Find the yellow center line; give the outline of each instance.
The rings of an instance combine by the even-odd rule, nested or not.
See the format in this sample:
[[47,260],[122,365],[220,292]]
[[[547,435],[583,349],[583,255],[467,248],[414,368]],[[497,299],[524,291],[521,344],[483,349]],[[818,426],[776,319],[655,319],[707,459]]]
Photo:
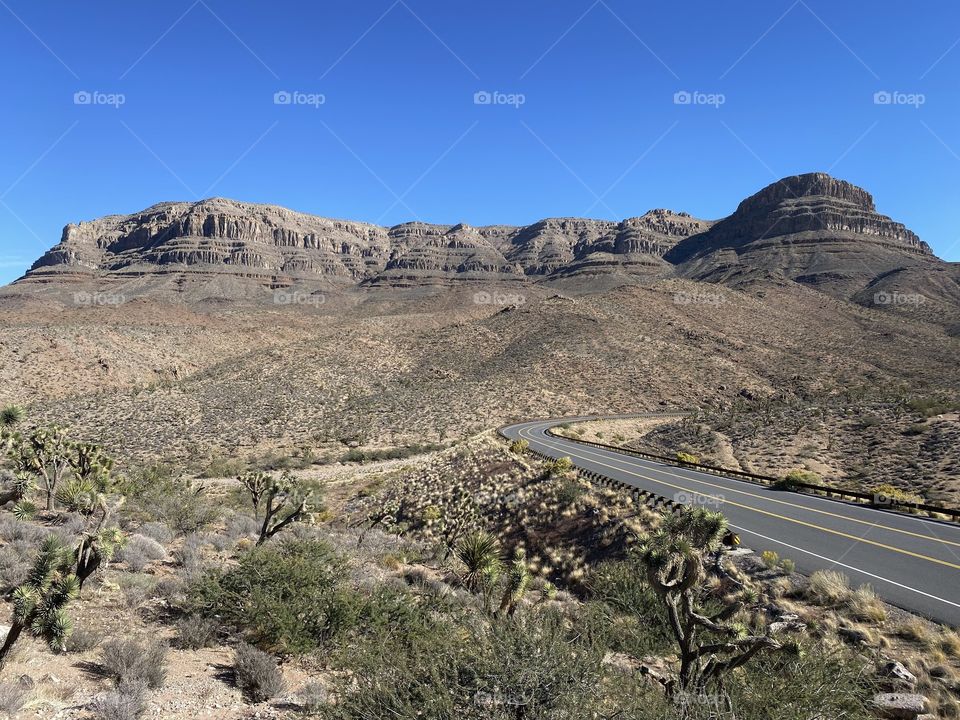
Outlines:
[[[849,539],[859,542],[865,543],[894,552],[939,564],[955,569],[960,570],[960,565],[871,540],[866,539],[840,531],[828,528],[815,524],[731,501],[725,498],[715,496],[693,490],[661,480],[620,468],[595,460],[588,460],[593,463],[646,480],[687,492],[711,498],[720,502],[751,511]],[[528,438],[542,443],[544,441],[528,436]],[[551,446],[550,441],[544,444]],[[558,449],[554,443],[554,449]]]
[[[892,527],[860,519],[845,516],[835,513],[764,496],[749,492],[716,484],[697,478],[695,482],[722,490],[728,491],[778,504],[840,519],[881,529],[927,540],[960,547],[960,542],[952,541],[933,536]],[[689,480],[691,479],[677,474],[668,470],[657,468],[656,471],[679,479]],[[615,449],[607,452],[616,453]],[[577,441],[571,439],[570,442],[577,443]],[[625,454],[624,457],[631,457]]]

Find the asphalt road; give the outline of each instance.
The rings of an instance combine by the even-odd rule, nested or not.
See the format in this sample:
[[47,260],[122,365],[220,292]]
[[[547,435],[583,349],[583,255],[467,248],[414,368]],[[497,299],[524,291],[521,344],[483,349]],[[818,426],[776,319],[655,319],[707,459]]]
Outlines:
[[960,526],[810,495],[779,491],[741,480],[704,473],[610,451],[547,435],[546,429],[577,417],[521,423],[504,428],[504,434],[512,439],[525,438],[533,449],[552,457],[568,456],[578,468],[593,471],[688,505],[697,504],[722,512],[741,537],[742,544],[758,552],[769,549],[795,561],[798,571],[809,574],[818,569],[835,569],[850,577],[851,585],[870,584],[883,599],[894,605],[952,626],[960,626]]

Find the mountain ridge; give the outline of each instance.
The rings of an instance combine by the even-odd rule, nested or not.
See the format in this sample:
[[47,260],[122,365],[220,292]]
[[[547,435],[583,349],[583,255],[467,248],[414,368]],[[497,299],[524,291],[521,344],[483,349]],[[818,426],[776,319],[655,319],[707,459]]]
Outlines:
[[391,287],[443,285],[455,282],[516,282],[610,275],[651,278],[676,276],[734,285],[760,277],[788,279],[817,286],[832,294],[850,297],[894,272],[945,267],[926,243],[904,225],[876,212],[873,198],[868,191],[824,173],[809,173],[780,179],[742,201],[731,215],[716,221],[698,219],[687,213],[658,208],[620,221],[570,217],[545,218],[527,226],[440,224],[412,221],[388,227],[365,222],[327,218],[279,206],[214,197],[193,202],[173,201],[158,203],[136,213],[110,215],[64,227],[60,242],[37,260],[15,286],[64,285],[176,275],[181,284],[209,282],[227,275],[235,283],[271,288],[301,285],[309,289],[358,286]]

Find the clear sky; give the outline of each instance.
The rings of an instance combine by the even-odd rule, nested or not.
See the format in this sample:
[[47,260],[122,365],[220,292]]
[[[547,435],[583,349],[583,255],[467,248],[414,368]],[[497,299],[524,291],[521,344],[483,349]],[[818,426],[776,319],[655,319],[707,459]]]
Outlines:
[[954,0],[891,1],[767,0],[657,3],[632,0],[343,0],[332,2],[225,0],[95,0],[89,3],[42,0],[0,0],[0,46],[3,101],[0,116],[0,283],[14,279],[59,238],[63,225],[107,214],[133,212],[161,201],[219,196],[277,204],[326,216],[390,224],[408,221],[526,224],[550,216],[630,217],[661,206],[712,219],[729,214],[740,200],[782,176],[824,170],[871,190],[880,211],[907,224],[947,260],[960,260],[960,5]]

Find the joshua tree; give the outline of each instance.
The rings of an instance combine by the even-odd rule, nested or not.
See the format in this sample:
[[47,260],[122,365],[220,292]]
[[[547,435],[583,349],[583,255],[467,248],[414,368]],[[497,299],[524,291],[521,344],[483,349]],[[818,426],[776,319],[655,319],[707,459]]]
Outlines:
[[98,528],[83,534],[74,554],[76,565],[77,591],[80,592],[85,581],[105,562],[109,562],[117,550],[125,544],[126,538],[118,528]]
[[49,512],[55,509],[55,497],[59,483],[70,469],[73,447],[66,434],[61,428],[55,426],[44,429],[37,429],[25,438],[18,438],[18,446],[13,449],[14,460],[18,470],[32,474],[40,478],[46,495],[46,508]]
[[480,531],[464,536],[455,544],[454,551],[457,557],[466,568],[460,579],[463,585],[472,592],[487,591],[496,580],[502,568],[500,544],[494,536],[486,532]]
[[13,592],[14,613],[10,629],[0,651],[0,670],[2,670],[11,650],[25,629],[47,641],[55,649],[62,649],[73,626],[65,611],[66,607],[79,591],[79,581],[72,572],[74,560],[73,555],[56,536],[51,536],[43,541],[27,581]]
[[722,515],[701,508],[667,516],[660,530],[645,542],[641,556],[648,581],[665,606],[671,631],[679,647],[680,668],[677,679],[664,682],[668,693],[675,698],[693,695],[704,696],[711,684],[722,693],[723,678],[730,671],[743,665],[762,650],[780,648],[779,643],[771,637],[748,635],[742,626],[729,621],[743,608],[742,603],[735,603],[707,616],[698,606],[700,586],[705,577],[704,556],[718,547],[727,529],[726,520]]
[[250,494],[257,520],[262,522],[257,545],[261,545],[291,523],[302,521],[308,517],[310,504],[313,498],[313,493],[305,487],[303,482],[285,472],[278,478],[268,473],[247,473],[238,479]]
[[507,569],[505,591],[499,608],[501,613],[505,612],[512,617],[518,604],[524,596],[530,577],[527,565],[525,551],[521,548],[517,548]]

